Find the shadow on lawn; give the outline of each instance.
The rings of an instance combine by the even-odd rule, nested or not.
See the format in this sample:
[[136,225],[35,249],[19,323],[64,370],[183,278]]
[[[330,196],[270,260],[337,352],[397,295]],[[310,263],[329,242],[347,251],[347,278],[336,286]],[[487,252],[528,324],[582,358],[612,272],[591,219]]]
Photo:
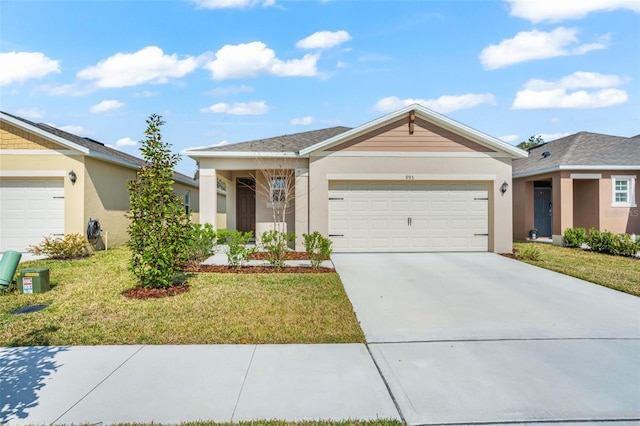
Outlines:
[[[38,393],[46,384],[47,377],[54,373],[61,366],[54,360],[57,354],[69,349],[65,347],[55,347],[39,346],[37,347],[12,347],[0,348],[0,404],[0,424],[5,424],[13,420],[23,419],[28,416],[28,410],[38,405]],[[46,344],[46,333],[54,331],[58,327],[46,327],[26,335],[24,341],[13,341],[8,344],[15,346],[29,342],[33,344]]]

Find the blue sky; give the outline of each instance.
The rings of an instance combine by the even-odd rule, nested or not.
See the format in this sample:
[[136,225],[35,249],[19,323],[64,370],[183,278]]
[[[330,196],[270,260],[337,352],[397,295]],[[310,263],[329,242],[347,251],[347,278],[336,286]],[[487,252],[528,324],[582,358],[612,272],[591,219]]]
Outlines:
[[[583,130],[631,137],[640,133],[640,2],[634,0],[378,1],[187,0],[179,1],[1,1],[0,6],[0,109],[34,121],[47,123],[82,136],[87,136],[136,156],[148,115],[160,113],[166,121],[162,134],[177,153],[189,148],[232,143],[335,126],[358,126],[415,101],[481,131],[515,144],[535,134],[549,140]],[[194,161],[184,156],[177,170],[190,175],[197,169]]]

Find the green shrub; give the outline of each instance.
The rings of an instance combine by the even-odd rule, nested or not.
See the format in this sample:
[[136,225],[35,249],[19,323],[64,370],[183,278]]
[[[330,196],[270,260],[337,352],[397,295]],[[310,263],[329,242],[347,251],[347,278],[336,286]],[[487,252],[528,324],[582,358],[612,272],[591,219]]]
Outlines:
[[245,264],[249,256],[255,252],[256,248],[253,246],[248,246],[248,244],[253,237],[252,232],[243,233],[236,230],[232,230],[228,232],[226,239],[228,247],[228,260],[229,266],[239,267]]
[[586,241],[588,245],[591,250],[596,252],[610,254],[614,254],[615,249],[614,248],[615,241],[617,240],[617,236],[611,232],[607,231],[600,231],[592,227],[589,231],[589,236]]
[[576,228],[568,228],[564,231],[563,238],[563,245],[567,247],[571,247],[578,248],[582,246],[586,241],[587,237],[585,228],[578,227]]
[[619,234],[614,244],[614,254],[627,257],[632,257],[636,255],[640,250],[640,240],[633,241],[631,234]]
[[57,238],[49,237],[45,237],[43,241],[38,245],[29,247],[28,252],[37,255],[43,255],[53,259],[69,259],[80,258],[88,256],[90,253],[85,237],[81,234],[75,233],[77,234],[68,234],[63,237]]
[[274,230],[269,230],[261,233],[261,246],[266,252],[266,260],[273,266],[277,268],[283,267],[285,260],[289,258],[289,243],[295,240],[295,234],[290,234]]
[[192,224],[191,237],[188,243],[185,255],[186,257],[186,264],[190,266],[196,266],[205,258],[213,254],[216,248],[217,234],[212,225],[210,224]]
[[536,244],[526,244],[523,249],[514,251],[514,255],[517,259],[524,260],[539,260],[542,254],[542,252]]
[[615,234],[606,230],[602,232],[599,231],[594,228],[590,228],[590,237],[587,239],[587,243],[592,251],[608,254],[630,257],[635,256],[640,250],[640,240],[633,241],[631,234]]
[[318,268],[324,259],[329,258],[332,252],[332,241],[322,236],[318,231],[315,231],[311,234],[303,234],[305,249],[310,258],[311,266],[315,268]]

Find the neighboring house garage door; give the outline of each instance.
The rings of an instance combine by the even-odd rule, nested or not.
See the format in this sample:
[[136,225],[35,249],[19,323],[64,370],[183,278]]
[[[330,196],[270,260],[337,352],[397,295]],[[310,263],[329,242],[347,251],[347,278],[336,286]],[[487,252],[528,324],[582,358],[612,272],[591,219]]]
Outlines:
[[329,195],[329,233],[335,252],[354,252],[453,251],[488,251],[488,194],[487,185],[482,183],[464,183],[346,182],[330,182]]
[[64,232],[64,184],[62,179],[8,179],[2,178],[0,182],[0,251],[13,250],[25,252],[30,245],[35,245],[41,242],[44,236],[54,235],[61,236]]

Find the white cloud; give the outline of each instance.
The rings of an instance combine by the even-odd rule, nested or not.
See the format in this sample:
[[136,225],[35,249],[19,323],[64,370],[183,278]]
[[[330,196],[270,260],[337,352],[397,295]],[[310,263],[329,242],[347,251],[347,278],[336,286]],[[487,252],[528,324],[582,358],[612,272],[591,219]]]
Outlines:
[[539,135],[545,142],[550,142],[550,141],[574,134],[576,132],[561,132],[557,133],[543,133]]
[[539,79],[532,79],[525,83],[524,88],[534,90],[548,90],[560,88],[564,89],[585,88],[606,88],[619,86],[624,82],[623,78],[614,74],[609,75],[591,72],[585,72],[579,71],[564,77],[557,81],[551,82]]
[[272,6],[275,4],[275,0],[191,0],[191,2],[195,4],[197,8],[202,9],[217,9],[240,8],[248,8],[253,7],[257,5],[261,5],[265,7]]
[[300,125],[304,126],[311,125],[313,122],[313,117],[311,116],[304,116],[306,117],[292,119],[290,122],[291,125]]
[[36,108],[32,108],[28,109],[24,108],[21,108],[16,111],[16,115],[32,119],[38,119],[43,117],[44,116],[44,112]]
[[106,88],[112,88],[132,86],[148,83],[166,83],[169,78],[179,78],[192,72],[198,64],[198,58],[190,57],[180,60],[176,54],[166,56],[158,46],[148,46],[134,53],[118,53],[100,62],[96,65],[86,68],[77,73],[77,77],[84,80],[94,80],[97,87]]
[[206,108],[202,108],[200,112],[223,113],[234,115],[261,115],[267,113],[269,109],[265,101],[252,101],[254,102],[229,104],[225,103],[217,103]]
[[105,100],[89,108],[90,113],[101,113],[110,111],[118,109],[125,106],[125,104],[116,100]]
[[260,74],[269,74],[277,76],[314,76],[318,74],[316,66],[320,54],[307,54],[303,58],[284,61],[276,57],[275,52],[261,42],[257,41],[251,43],[235,45],[225,45],[215,53],[216,59],[207,63],[204,67],[212,72],[213,79],[220,80],[231,78],[244,78],[255,77]]
[[336,68],[348,68],[349,66],[348,64],[342,61],[338,61],[336,65]]
[[[547,81],[539,79],[532,79],[525,83],[523,89],[517,92],[512,105],[513,109],[573,108],[577,109],[607,107],[627,102],[628,95],[624,90],[613,88],[625,82],[621,76],[586,72],[575,72],[556,81]],[[598,89],[596,90],[584,90],[586,89]]]
[[33,90],[36,91],[43,92],[51,96],[82,96],[90,93],[96,89],[88,86],[90,85],[75,83],[71,84],[59,85],[56,86],[50,85],[43,85]]
[[472,108],[481,104],[488,103],[486,104],[496,105],[495,97],[491,94],[471,94],[460,95],[445,95],[435,99],[401,99],[394,96],[381,99],[373,106],[376,111],[384,113],[391,112],[412,104],[419,104],[425,107],[441,113],[447,113],[463,109]]
[[87,130],[80,125],[75,125],[57,126],[53,124],[48,124],[51,126],[75,135],[89,135],[93,132]]
[[252,87],[242,84],[244,85],[236,86],[236,85],[224,87],[218,87],[206,93],[215,96],[225,96],[238,94],[243,93],[251,93],[255,91]]
[[136,98],[146,98],[153,97],[158,95],[158,93],[146,90],[142,90],[144,91],[136,92],[132,95]]
[[122,138],[117,141],[116,142],[115,147],[120,148],[120,147],[135,146],[139,143],[138,142],[128,137],[124,137],[126,138]]
[[60,73],[60,65],[59,61],[50,59],[40,52],[7,52],[5,53],[0,53],[0,68],[2,71],[0,74],[0,86],[3,86],[15,83],[21,83],[27,80],[40,78],[52,73]]
[[551,0],[506,0],[510,3],[511,9],[511,16],[527,19],[534,23],[545,21],[555,22],[567,19],[579,19],[584,17],[591,12],[602,11],[610,11],[618,9],[626,9],[640,13],[640,2],[633,0],[587,0],[573,1]]
[[517,33],[513,38],[502,40],[498,45],[491,45],[483,49],[479,55],[480,61],[485,69],[492,70],[518,63],[532,60],[571,55],[582,55],[592,50],[605,49],[609,39],[607,35],[597,43],[584,44],[572,48],[568,46],[578,43],[577,28],[569,28],[559,27],[549,32],[534,30]]
[[517,135],[512,135],[514,134],[510,135],[500,136],[499,139],[503,141],[508,143],[512,143],[520,141],[520,137]]
[[352,39],[348,31],[340,30],[335,32],[327,31],[319,31],[297,42],[296,47],[304,49],[324,49],[334,47]]

